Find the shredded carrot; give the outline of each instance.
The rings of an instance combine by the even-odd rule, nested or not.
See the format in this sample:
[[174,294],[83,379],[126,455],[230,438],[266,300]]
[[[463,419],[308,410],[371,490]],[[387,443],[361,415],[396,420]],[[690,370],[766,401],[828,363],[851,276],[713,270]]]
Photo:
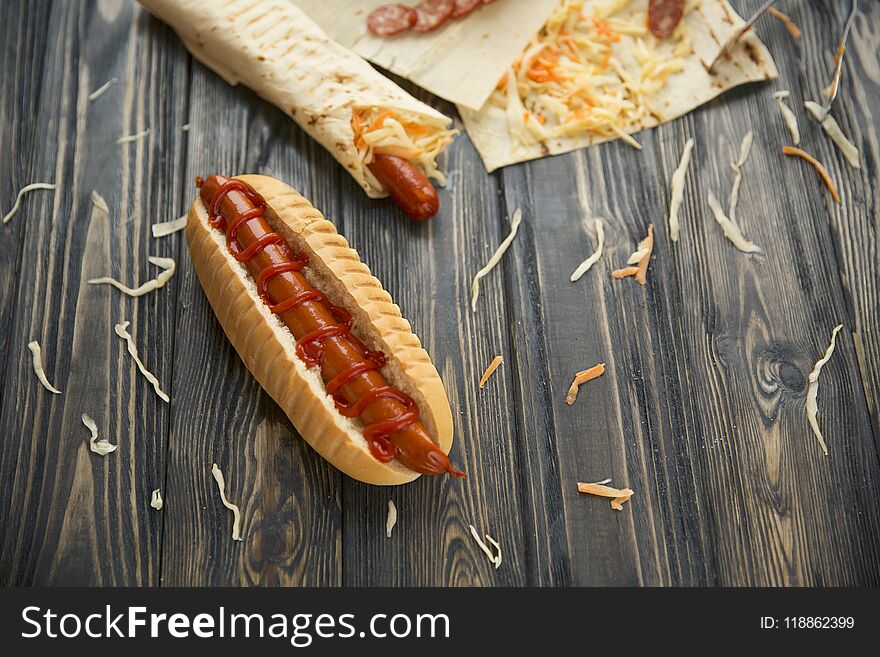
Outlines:
[[508,73],[505,73],[501,78],[496,86],[496,89],[504,89],[507,83]]
[[351,126],[354,134],[356,147],[360,149],[365,147],[365,143],[362,136],[362,126],[360,114],[359,112],[352,112]]
[[413,122],[403,122],[402,125],[407,133],[418,136],[427,134],[429,131],[427,127],[421,124]]
[[552,79],[550,71],[544,68],[536,68],[532,67],[527,73],[527,77],[532,81],[538,83],[544,83],[549,81]]
[[577,487],[579,492],[608,498],[612,498],[610,504],[613,510],[622,510],[622,503],[629,501],[634,493],[630,488],[619,489],[609,486],[603,484],[578,482]]
[[611,272],[611,276],[615,279],[620,279],[637,275],[640,269],[636,266],[628,266]]
[[591,20],[599,34],[604,37],[608,43],[615,43],[621,40],[621,35],[610,27],[606,21],[593,18]]
[[620,279],[628,277],[635,277],[635,279],[641,286],[646,284],[647,271],[654,246],[653,224],[649,224],[648,229],[648,235],[639,243],[637,251],[645,250],[645,253],[636,265],[626,267],[613,271],[611,275],[613,279]]
[[379,115],[373,122],[365,132],[371,132],[379,128],[383,125],[385,119],[393,116],[393,112],[389,110]]
[[769,7],[768,12],[776,18],[781,21],[793,39],[799,39],[802,35],[801,31],[792,19],[787,15],[774,7]]
[[494,358],[485,371],[481,377],[479,383],[479,388],[482,389],[485,385],[489,379],[503,362],[503,358],[499,355]]
[[538,114],[537,116],[537,120],[539,124],[544,125],[546,121],[546,116],[543,114]]
[[566,397],[566,404],[573,405],[576,399],[581,385],[604,374],[605,370],[605,363],[599,363],[592,367],[577,373],[575,375]]
[[797,156],[809,162],[817,171],[830,192],[835,202],[839,204],[841,201],[837,189],[826,168],[810,154],[796,147],[784,146],[783,153],[790,156]]

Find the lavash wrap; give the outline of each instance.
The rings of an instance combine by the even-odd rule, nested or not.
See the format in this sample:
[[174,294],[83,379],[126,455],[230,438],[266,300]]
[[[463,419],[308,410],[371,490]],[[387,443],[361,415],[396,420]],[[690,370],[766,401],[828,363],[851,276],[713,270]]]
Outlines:
[[[726,0],[693,0],[683,19],[692,36],[693,53],[685,59],[684,70],[670,76],[667,84],[649,99],[654,113],[625,128],[626,133],[632,134],[679,118],[736,86],[776,78],[778,74],[771,55],[754,31],[746,33],[728,55],[720,61],[714,74],[708,72],[709,66],[729,37],[740,29],[744,22]],[[535,144],[522,144],[509,133],[505,108],[487,102],[479,112],[459,105],[458,109],[466,130],[479,153],[488,172],[516,163],[564,153],[596,144],[615,140],[620,137],[587,132],[576,136],[552,137]],[[635,61],[636,39],[624,36],[613,47],[614,56],[626,72],[634,74],[638,67]],[[647,15],[648,0],[631,0],[617,16],[640,20]],[[591,7],[599,3],[595,0],[585,0],[584,13],[589,16]],[[657,48],[668,51],[672,48],[661,40]]]
[[173,28],[192,55],[232,85],[243,84],[293,118],[301,128],[328,150],[348,171],[371,198],[387,197],[387,193],[358,157],[351,121],[353,111],[373,107],[411,114],[425,126],[443,129],[451,125],[451,119],[413,97],[377,71],[364,59],[330,39],[313,21],[291,2],[282,0],[139,0],[148,10]]

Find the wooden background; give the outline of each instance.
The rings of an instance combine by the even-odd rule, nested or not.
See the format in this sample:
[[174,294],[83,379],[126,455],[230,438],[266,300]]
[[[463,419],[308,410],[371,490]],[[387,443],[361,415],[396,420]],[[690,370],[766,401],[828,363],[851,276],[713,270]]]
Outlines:
[[[17,216],[0,230],[0,382],[0,583],[20,585],[880,585],[880,314],[877,108],[880,104],[880,3],[864,2],[850,42],[836,118],[862,151],[864,168],[852,170],[799,104],[824,86],[848,2],[787,0],[783,5],[805,32],[795,43],[775,19],[757,26],[780,67],[780,80],[739,89],[674,123],[640,135],[643,152],[615,143],[486,174],[465,135],[448,150],[449,181],[438,217],[426,225],[412,224],[387,201],[371,202],[333,159],[276,109],[243,88],[231,88],[191,59],[171,30],[128,0],[60,2],[19,0],[0,6],[0,209],[7,212],[19,187],[34,181],[57,181],[58,191],[29,194]],[[425,479],[398,489],[373,488],[343,477],[309,449],[243,366],[215,321],[189,262],[182,234],[153,240],[149,225],[180,216],[195,196],[195,174],[261,172],[289,181],[332,218],[396,299],[431,353],[446,384],[457,425],[452,459],[470,474],[469,480]],[[746,236],[765,248],[765,258],[746,258],[725,241],[705,202],[710,189],[725,199],[733,179],[729,164],[748,128],[756,130],[738,214]],[[789,139],[770,93],[789,88],[807,149],[827,165],[844,199],[834,206],[812,169],[779,153]],[[805,418],[806,377],[839,322],[846,326],[821,378],[820,419],[831,455],[824,458]],[[148,254],[175,257],[179,269],[165,288],[136,300],[84,281],[106,273],[131,283],[155,276]],[[671,247],[666,222],[670,178],[688,135],[697,142],[686,186],[682,239]],[[508,230],[508,215],[520,206],[524,225],[499,269],[484,280],[477,314],[469,312],[470,280]],[[658,236],[647,287],[610,279],[652,223]],[[165,405],[134,368],[112,325],[128,318],[143,357],[173,398]],[[575,483],[610,478],[637,491],[623,512],[611,511],[606,500],[577,494]],[[226,475],[229,498],[242,506],[244,543],[230,541],[231,516],[221,504],[209,469],[216,460]],[[576,285],[568,275],[594,247],[589,216],[607,219],[604,259]],[[91,453],[79,415],[88,412],[119,449],[105,459]],[[601,360],[607,375],[585,387],[573,408],[563,401],[573,373]],[[501,541],[504,563],[496,571],[469,536],[468,522]],[[51,396],[35,380],[26,343],[40,340],[47,373],[64,394]],[[391,540],[384,536],[387,499],[395,500],[401,517]],[[506,362],[483,391],[477,379],[496,353]],[[119,147],[117,137],[150,128],[150,139]],[[114,75],[120,82],[92,103],[86,95]],[[148,507],[152,489],[161,488],[167,504],[160,513]],[[92,189],[108,199],[110,215],[92,207]],[[733,1],[745,14],[758,0]]]

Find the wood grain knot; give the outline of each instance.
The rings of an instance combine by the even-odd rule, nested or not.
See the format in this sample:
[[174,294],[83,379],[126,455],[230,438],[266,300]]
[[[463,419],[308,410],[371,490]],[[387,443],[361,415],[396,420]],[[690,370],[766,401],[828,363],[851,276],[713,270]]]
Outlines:
[[255,538],[255,542],[261,561],[273,563],[279,565],[286,565],[290,558],[290,547],[287,539],[289,522],[285,521],[274,521],[262,523],[257,527],[251,530]]
[[751,355],[752,387],[757,403],[762,411],[764,425],[769,427],[776,421],[783,406],[795,404],[801,399],[806,383],[806,375],[796,363],[797,352],[792,346],[776,343],[755,345]]
[[806,382],[806,375],[796,363],[797,353],[795,349],[788,345],[778,344],[768,344],[757,347],[753,353],[753,360],[759,386],[763,393],[768,396],[774,396],[788,391],[795,397],[799,397],[805,388]]

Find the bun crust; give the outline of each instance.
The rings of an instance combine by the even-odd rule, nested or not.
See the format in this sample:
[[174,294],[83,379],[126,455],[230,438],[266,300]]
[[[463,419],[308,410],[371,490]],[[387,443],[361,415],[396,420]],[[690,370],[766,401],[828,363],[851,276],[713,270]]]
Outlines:
[[[382,463],[373,457],[362,435],[362,422],[340,416],[326,390],[317,368],[309,369],[295,354],[295,340],[285,325],[261,301],[248,271],[229,254],[222,231],[209,227],[207,210],[199,197],[189,211],[186,234],[193,265],[216,316],[235,349],[260,384],[279,405],[305,440],[329,462],[351,477],[370,484],[393,485],[412,481],[420,475],[394,462]],[[452,443],[453,425],[448,398],[436,368],[391,297],[331,223],[293,188],[269,176],[245,175],[236,177],[252,186],[267,202],[266,221],[286,238],[295,251],[309,256],[309,264],[301,273],[334,304],[351,312],[354,321],[352,331],[372,350],[381,349],[388,357],[382,372],[390,383],[410,395],[419,406],[422,423],[444,453],[448,453]]]

